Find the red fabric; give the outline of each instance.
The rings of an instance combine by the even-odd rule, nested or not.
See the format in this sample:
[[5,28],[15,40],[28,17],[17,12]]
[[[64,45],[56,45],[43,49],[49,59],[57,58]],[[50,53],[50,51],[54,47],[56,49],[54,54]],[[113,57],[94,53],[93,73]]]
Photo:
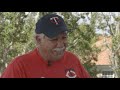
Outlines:
[[34,50],[24,55],[18,57],[13,60],[8,66],[2,75],[1,78],[74,78],[72,77],[79,78],[88,78],[90,77],[86,70],[84,68],[79,61],[79,60],[75,55],[71,53],[66,51],[64,55],[61,60],[53,62],[49,65],[48,64],[39,54],[37,49]]

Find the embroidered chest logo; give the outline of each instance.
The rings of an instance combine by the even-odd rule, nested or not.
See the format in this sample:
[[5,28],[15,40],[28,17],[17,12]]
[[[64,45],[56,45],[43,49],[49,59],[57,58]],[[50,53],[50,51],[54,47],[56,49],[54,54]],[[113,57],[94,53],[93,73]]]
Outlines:
[[75,69],[70,68],[72,69],[67,69],[66,72],[66,77],[71,78],[76,78],[77,76],[74,70]]
[[54,17],[50,18],[50,21],[55,24],[58,25],[59,23],[59,18],[57,17]]

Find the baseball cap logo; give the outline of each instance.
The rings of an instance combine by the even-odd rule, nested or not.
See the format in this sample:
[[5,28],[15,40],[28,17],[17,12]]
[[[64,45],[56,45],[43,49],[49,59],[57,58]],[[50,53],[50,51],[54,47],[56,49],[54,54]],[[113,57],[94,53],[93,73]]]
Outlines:
[[55,24],[58,25],[59,23],[59,18],[57,17],[54,17],[50,18],[50,21]]

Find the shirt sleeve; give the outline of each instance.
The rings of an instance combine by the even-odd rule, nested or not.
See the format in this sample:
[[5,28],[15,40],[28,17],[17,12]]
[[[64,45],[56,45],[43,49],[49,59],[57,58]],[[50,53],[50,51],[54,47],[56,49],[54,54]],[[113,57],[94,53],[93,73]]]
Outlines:
[[88,72],[85,68],[81,63],[79,60],[78,65],[78,67],[80,72],[79,72],[81,77],[84,78],[91,78],[90,74]]

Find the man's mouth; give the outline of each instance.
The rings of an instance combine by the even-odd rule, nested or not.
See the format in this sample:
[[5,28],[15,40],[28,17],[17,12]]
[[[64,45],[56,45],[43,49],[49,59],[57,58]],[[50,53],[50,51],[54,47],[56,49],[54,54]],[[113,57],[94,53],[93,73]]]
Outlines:
[[56,56],[57,55],[62,55],[64,53],[65,49],[65,47],[61,48],[56,48],[53,50]]

